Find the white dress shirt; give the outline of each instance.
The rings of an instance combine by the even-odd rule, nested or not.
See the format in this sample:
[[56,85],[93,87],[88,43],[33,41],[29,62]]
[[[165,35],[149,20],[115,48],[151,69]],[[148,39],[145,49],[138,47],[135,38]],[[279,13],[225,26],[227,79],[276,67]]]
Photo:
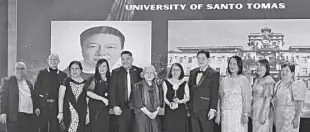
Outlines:
[[19,106],[18,111],[24,113],[29,114],[33,114],[33,104],[31,94],[31,92],[28,85],[26,81],[24,80],[25,81],[18,82],[19,94]]

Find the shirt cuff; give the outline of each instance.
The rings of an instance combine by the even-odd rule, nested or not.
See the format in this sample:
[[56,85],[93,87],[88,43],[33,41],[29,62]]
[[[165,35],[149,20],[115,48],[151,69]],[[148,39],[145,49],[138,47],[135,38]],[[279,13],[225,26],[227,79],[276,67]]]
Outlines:
[[214,109],[210,109],[210,111],[216,112],[216,110]]

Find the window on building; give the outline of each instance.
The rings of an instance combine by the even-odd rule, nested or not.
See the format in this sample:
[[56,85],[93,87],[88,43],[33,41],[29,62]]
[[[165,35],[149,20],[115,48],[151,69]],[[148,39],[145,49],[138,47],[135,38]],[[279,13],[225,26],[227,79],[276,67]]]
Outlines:
[[188,62],[187,61],[187,57],[185,55],[184,57],[184,63]]
[[301,57],[301,63],[307,63],[306,57]]
[[220,72],[220,68],[216,68],[216,71]]
[[172,62],[173,57],[170,57],[169,63],[173,63]]
[[273,57],[269,57],[269,62],[273,60],[275,58]]
[[302,68],[301,73],[303,75],[307,75],[307,68]]
[[219,63],[221,63],[221,57],[217,57],[217,58],[216,62]]
[[191,67],[187,67],[186,70],[185,74],[188,75],[190,74]]
[[290,61],[293,62],[294,62],[294,56],[292,56]]
[[188,63],[192,63],[192,57],[189,57],[188,59]]
[[179,59],[179,63],[183,63],[183,57],[180,57]]

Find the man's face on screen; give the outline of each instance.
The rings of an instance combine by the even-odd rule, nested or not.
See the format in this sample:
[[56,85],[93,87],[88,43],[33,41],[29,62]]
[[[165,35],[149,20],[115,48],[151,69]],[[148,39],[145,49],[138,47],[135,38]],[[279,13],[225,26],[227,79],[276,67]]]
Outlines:
[[96,34],[87,38],[83,41],[82,50],[82,54],[85,62],[95,66],[98,60],[101,59],[106,59],[109,63],[111,67],[113,67],[120,57],[121,50],[121,39],[118,37],[114,35],[108,34]]

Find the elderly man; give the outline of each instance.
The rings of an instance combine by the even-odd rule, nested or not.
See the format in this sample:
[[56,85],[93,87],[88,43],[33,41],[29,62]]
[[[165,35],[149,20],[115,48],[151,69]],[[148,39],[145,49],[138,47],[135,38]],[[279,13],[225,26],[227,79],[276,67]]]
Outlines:
[[39,71],[34,87],[35,88],[35,92],[39,97],[40,104],[39,106],[41,111],[39,121],[40,119],[39,126],[40,128],[40,132],[58,132],[58,124],[57,120],[58,108],[58,102],[57,104],[58,94],[60,84],[67,76],[65,72],[61,71],[58,69],[58,65],[60,61],[58,55],[54,53],[53,53],[51,54],[50,54],[47,60],[48,64],[48,68],[43,69]]
[[37,97],[34,93],[33,86],[30,81],[26,80],[26,65],[22,62],[18,62],[15,64],[14,75],[10,77],[4,78],[1,81],[1,86],[0,95],[1,99],[0,116],[0,121],[5,124],[7,124],[7,132],[35,132],[35,127],[33,126],[36,116],[35,118],[34,112],[38,116],[40,111],[37,106]]

